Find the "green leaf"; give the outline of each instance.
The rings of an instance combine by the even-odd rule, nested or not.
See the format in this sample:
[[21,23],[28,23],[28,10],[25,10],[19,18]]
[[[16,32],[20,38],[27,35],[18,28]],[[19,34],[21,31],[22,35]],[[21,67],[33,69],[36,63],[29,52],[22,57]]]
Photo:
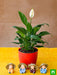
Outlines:
[[30,23],[28,22],[26,17],[22,12],[18,11],[19,15],[21,19],[21,20],[26,27],[29,32],[31,33],[32,27]]
[[23,37],[19,34],[21,33],[16,33],[21,39]]
[[50,33],[46,31],[43,31],[39,33],[38,36],[42,36],[50,34]]
[[[16,40],[18,40],[21,45],[23,43],[23,39],[18,37],[17,35],[15,39]],[[14,43],[15,43],[15,42],[14,41]]]
[[25,34],[24,33],[20,31],[16,31],[17,34],[20,34],[21,37],[25,37]]
[[41,43],[43,43],[41,44],[48,43],[42,40],[40,40],[36,42]]
[[22,22],[23,22],[23,24],[27,25],[27,18],[26,17],[22,12],[18,11],[20,17]]
[[[49,24],[45,23],[41,24],[37,24],[40,26],[46,25],[49,26]],[[36,26],[37,28],[37,25]]]
[[35,47],[33,46],[37,44],[37,42],[36,41],[32,41],[31,44],[32,47]]
[[30,50],[31,45],[30,41],[29,41],[25,39],[23,43],[24,49],[26,50]]
[[36,34],[36,32],[41,28],[39,27],[34,27],[32,30],[32,34]]
[[16,38],[13,40],[19,40],[19,37],[17,35]]
[[19,31],[25,34],[26,34],[26,29],[22,27],[14,26],[13,27],[15,28]]
[[18,42],[11,42],[15,44],[21,44]]
[[42,40],[36,35],[31,35],[31,39]]
[[22,38],[19,38],[19,43],[22,44],[23,42]]
[[45,47],[41,45],[39,45],[34,46],[39,48],[40,47]]
[[32,27],[30,23],[28,21],[27,26],[27,31],[31,33],[32,31]]
[[39,30],[41,27],[41,26],[45,25],[49,26],[49,24],[45,23],[43,24],[36,25],[35,28],[34,26],[32,30],[33,34],[36,34],[37,30],[38,32]]

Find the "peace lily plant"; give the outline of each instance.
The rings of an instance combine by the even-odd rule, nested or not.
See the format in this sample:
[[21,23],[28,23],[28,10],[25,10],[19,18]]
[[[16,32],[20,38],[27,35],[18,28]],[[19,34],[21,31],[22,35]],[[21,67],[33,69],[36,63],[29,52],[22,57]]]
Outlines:
[[[30,18],[30,22],[29,23],[26,17],[22,12],[18,11],[18,13],[22,22],[25,26],[26,27],[25,29],[22,25],[22,27],[14,26],[13,27],[17,29],[16,33],[17,35],[15,39],[16,40],[18,40],[18,42],[12,42],[19,45],[20,45],[20,46],[23,51],[23,52],[28,51],[29,53],[30,49],[33,53],[34,49],[34,48],[38,47],[38,48],[40,47],[44,47],[44,44],[47,43],[47,42],[43,40],[43,36],[50,34],[49,32],[45,31],[43,31],[39,33],[37,33],[40,29],[41,27],[45,25],[49,26],[50,25],[46,23],[35,25],[37,26],[32,27],[31,22],[32,24],[32,19],[34,16],[34,10],[32,8],[29,14]],[[38,45],[41,44],[43,45]]]

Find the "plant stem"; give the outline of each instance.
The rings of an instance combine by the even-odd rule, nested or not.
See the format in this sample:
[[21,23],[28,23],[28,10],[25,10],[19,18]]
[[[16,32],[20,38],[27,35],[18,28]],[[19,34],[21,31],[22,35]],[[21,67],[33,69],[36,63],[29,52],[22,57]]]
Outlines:
[[32,22],[32,17],[30,20],[30,25]]

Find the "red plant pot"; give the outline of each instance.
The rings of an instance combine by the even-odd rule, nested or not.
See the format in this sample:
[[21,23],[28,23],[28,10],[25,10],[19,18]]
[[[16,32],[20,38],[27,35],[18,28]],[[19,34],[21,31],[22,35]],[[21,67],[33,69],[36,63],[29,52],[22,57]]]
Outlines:
[[24,53],[20,51],[20,47],[19,49],[19,53],[18,51],[19,59],[20,63],[24,63],[28,65],[29,64],[33,63],[36,64],[38,52],[38,49],[36,52],[32,53]]

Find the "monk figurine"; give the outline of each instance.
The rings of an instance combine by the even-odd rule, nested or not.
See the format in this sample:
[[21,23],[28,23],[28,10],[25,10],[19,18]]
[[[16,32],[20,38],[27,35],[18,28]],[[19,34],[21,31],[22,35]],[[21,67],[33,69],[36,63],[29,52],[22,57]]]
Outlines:
[[14,73],[14,71],[15,65],[13,63],[9,63],[6,67],[6,69],[7,69],[9,74]]
[[39,68],[34,64],[29,64],[28,66],[30,69],[31,74],[32,73],[36,73],[36,69]]
[[21,74],[26,73],[27,65],[23,63],[19,64],[18,66],[20,73],[23,73]]
[[47,66],[49,65],[42,63],[44,64],[41,64],[39,68],[40,68],[40,73],[44,73],[44,75],[47,71]]

